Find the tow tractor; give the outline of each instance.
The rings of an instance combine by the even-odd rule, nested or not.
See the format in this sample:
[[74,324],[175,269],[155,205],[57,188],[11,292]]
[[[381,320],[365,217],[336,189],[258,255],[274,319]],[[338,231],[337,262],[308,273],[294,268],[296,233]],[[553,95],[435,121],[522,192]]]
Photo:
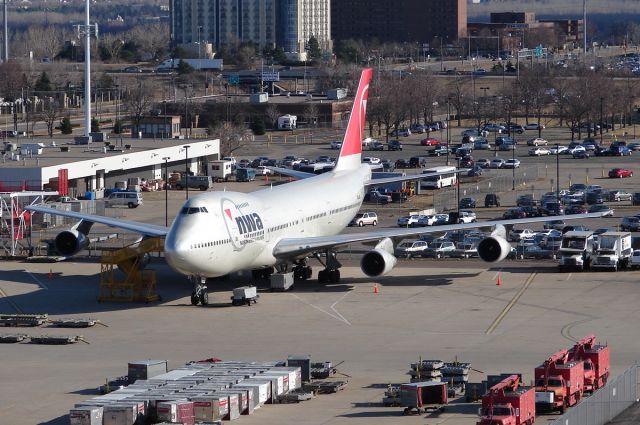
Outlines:
[[517,375],[511,375],[489,389],[489,390],[482,398],[482,407],[479,412],[480,420],[476,425],[531,425],[535,423],[535,390],[531,387],[524,387],[520,386],[520,377]]

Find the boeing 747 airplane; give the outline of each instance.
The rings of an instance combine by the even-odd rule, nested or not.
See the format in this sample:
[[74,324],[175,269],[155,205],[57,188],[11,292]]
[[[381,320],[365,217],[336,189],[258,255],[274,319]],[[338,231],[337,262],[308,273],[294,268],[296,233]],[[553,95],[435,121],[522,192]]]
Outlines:
[[[373,278],[390,272],[397,263],[393,247],[404,238],[426,233],[475,228],[489,228],[493,233],[478,244],[479,257],[488,262],[502,261],[512,249],[506,238],[506,228],[517,224],[549,221],[550,218],[533,218],[446,225],[433,228],[391,228],[359,233],[341,233],[361,208],[367,186],[389,182],[424,178],[436,174],[396,177],[372,180],[372,166],[361,162],[361,149],[365,125],[365,115],[372,69],[363,69],[337,163],[332,171],[319,175],[303,173],[286,169],[276,169],[280,173],[295,176],[297,180],[283,185],[248,193],[211,191],[187,200],[170,227],[166,227],[87,214],[61,211],[39,206],[27,207],[31,211],[74,218],[80,220],[72,229],[61,232],[55,239],[56,248],[62,255],[71,256],[88,246],[88,234],[94,222],[138,233],[143,237],[164,237],[164,255],[169,266],[190,278],[194,285],[191,303],[206,305],[208,301],[206,279],[244,270],[253,270],[255,276],[268,277],[275,268],[281,272],[293,272],[296,280],[312,278],[312,270],[308,263],[309,258],[316,257],[325,267],[317,273],[321,283],[339,282],[341,265],[336,256],[337,249],[346,245],[361,242],[371,243],[372,248],[361,257],[360,265],[364,274]],[[563,217],[567,219],[601,217],[599,213]]]

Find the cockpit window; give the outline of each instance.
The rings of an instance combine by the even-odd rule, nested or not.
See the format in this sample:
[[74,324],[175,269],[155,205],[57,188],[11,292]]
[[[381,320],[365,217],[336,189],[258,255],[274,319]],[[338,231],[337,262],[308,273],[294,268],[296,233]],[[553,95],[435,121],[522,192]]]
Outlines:
[[202,212],[203,213],[208,213],[206,207],[183,207],[181,211],[181,214],[186,215],[194,214]]

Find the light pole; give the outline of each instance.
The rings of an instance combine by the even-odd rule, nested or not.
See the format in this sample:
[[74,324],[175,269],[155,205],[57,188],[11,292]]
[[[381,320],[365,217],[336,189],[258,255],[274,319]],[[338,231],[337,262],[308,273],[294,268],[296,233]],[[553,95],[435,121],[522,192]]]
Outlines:
[[[456,173],[457,201],[457,211],[458,221],[460,218],[460,182],[459,175],[460,174]],[[457,172],[460,168],[460,163],[461,159],[462,158],[458,157],[456,158],[457,162]]]
[[165,192],[165,227],[169,226],[168,225],[168,161],[171,157],[164,157],[161,159],[165,161],[165,179],[164,177],[165,182],[164,186]]
[[185,152],[185,180],[186,196],[186,200],[190,199],[189,198],[189,180],[188,182],[189,174],[188,151],[190,147],[190,145],[186,145],[184,146]]
[[450,140],[451,142],[450,135],[450,103],[451,99],[447,97],[447,121],[446,119],[447,127],[447,152],[446,165],[448,166],[450,165],[449,158],[449,154]]
[[603,131],[602,126],[603,128],[603,102],[604,98],[602,97],[600,97],[600,144],[602,147],[603,141]]
[[559,145],[557,142],[556,147],[556,195],[558,204],[560,204],[560,185],[559,178],[560,174],[559,167]]
[[514,143],[511,150],[512,150],[512,162],[513,166],[512,171],[512,190],[515,191],[515,170],[516,166],[515,161],[515,150],[516,144],[515,146],[515,141],[514,139]]
[[197,28],[198,32],[198,69],[200,72],[201,68],[201,34],[202,26],[198,26]]
[[4,40],[4,63],[8,62],[9,58],[9,52],[8,47],[9,49],[8,38],[8,16],[7,11],[8,13],[7,4],[7,0],[4,0],[3,18],[4,24],[4,30],[3,34]]

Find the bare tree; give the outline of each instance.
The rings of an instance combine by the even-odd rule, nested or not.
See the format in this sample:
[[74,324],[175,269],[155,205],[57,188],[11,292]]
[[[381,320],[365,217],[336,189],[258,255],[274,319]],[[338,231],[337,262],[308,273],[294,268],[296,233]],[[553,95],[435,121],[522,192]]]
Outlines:
[[230,156],[235,151],[241,148],[252,141],[253,141],[253,133],[244,126],[235,124],[232,122],[224,122],[208,128],[208,134],[219,139],[220,139],[220,148],[221,156]]
[[125,42],[121,36],[113,33],[109,33],[101,37],[101,45],[108,53],[111,58],[111,62],[115,63],[119,63],[119,56],[121,52]]
[[527,121],[531,111],[535,113],[538,126],[538,137],[541,137],[542,127],[541,122],[543,113],[550,100],[549,90],[551,86],[547,74],[542,66],[533,66],[535,67],[525,69],[521,71],[519,87],[520,98],[525,109],[525,113]]
[[53,132],[55,124],[61,116],[61,109],[60,105],[58,101],[54,99],[47,99],[43,112],[39,115],[41,115],[41,120],[45,122],[47,126],[47,131],[50,138],[54,137],[53,136]]
[[270,104],[266,109],[265,114],[269,121],[271,129],[272,128],[276,128],[277,124],[277,121],[280,115],[280,112],[276,104]]
[[138,45],[142,53],[144,60],[153,59],[158,59],[162,57],[164,51],[168,48],[170,40],[169,27],[163,24],[150,24],[148,25],[138,25],[129,31],[128,37]]
[[460,128],[462,116],[468,111],[471,104],[470,97],[468,94],[469,90],[469,77],[457,76],[451,82],[449,86],[447,96],[450,102],[450,104],[454,109],[457,116],[457,124]]
[[21,88],[24,87],[25,79],[24,72],[20,64],[14,61],[10,61],[5,63],[0,64],[0,96],[4,98],[7,101],[12,101],[19,97],[21,93]]
[[316,127],[319,115],[319,111],[318,106],[314,103],[310,102],[305,108],[305,116],[306,120],[312,127]]
[[138,84],[132,89],[127,92],[125,97],[122,102],[124,107],[128,112],[134,128],[138,129],[143,117],[149,110],[154,101],[152,94],[153,90],[149,87],[147,83],[142,80],[139,80]]

